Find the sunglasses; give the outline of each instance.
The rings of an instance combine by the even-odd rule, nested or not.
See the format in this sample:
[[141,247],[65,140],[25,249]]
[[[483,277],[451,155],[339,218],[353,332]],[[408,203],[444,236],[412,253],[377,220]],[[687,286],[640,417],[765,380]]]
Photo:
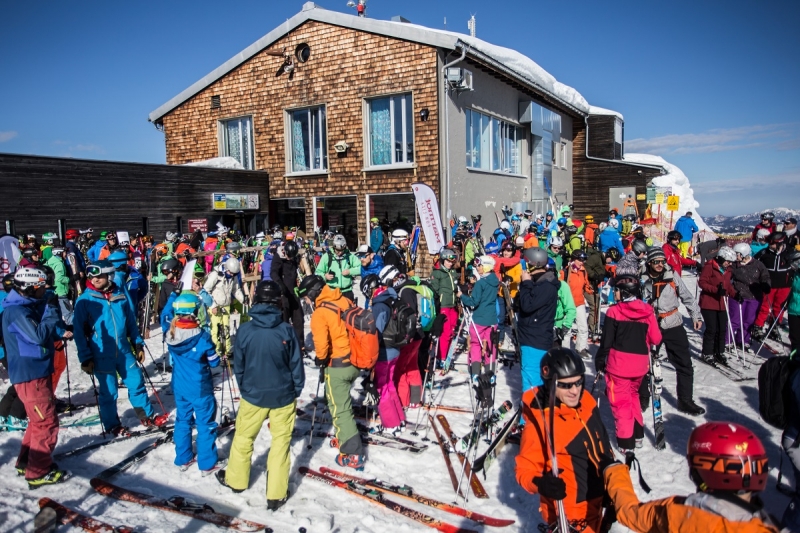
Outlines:
[[654,265],[665,265],[667,261],[663,260],[654,260],[650,262],[650,263]]
[[583,386],[586,377],[581,376],[577,381],[568,383],[556,381],[557,388],[564,390],[569,390],[575,387],[579,388]]

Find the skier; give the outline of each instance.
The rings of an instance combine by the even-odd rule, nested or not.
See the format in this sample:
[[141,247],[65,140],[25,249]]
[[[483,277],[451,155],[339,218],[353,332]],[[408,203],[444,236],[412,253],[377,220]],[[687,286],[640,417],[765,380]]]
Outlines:
[[293,325],[301,353],[305,351],[304,342],[304,315],[301,303],[295,292],[297,286],[299,262],[298,258],[299,248],[295,241],[286,241],[279,249],[271,264],[271,280],[279,286],[283,295],[281,305],[284,321]]
[[114,267],[107,259],[87,266],[87,289],[76,301],[73,324],[78,355],[82,371],[98,379],[100,417],[105,430],[115,436],[130,435],[130,430],[122,425],[117,413],[117,374],[121,378],[128,390],[128,397],[142,425],[159,427],[165,424],[170,416],[166,413],[156,416],[146,392],[142,372],[138,365],[144,361],[144,343],[136,325],[136,320],[125,297],[110,277],[115,273]]
[[699,303],[705,325],[702,348],[702,361],[714,367],[717,363],[727,366],[728,362],[724,353],[725,345],[725,331],[727,327],[727,315],[725,298],[729,296],[735,296],[735,292],[730,283],[732,265],[736,260],[736,254],[730,247],[724,246],[717,252],[717,257],[706,262],[701,273],[698,284],[701,291]]
[[584,240],[586,246],[594,245],[598,236],[599,230],[599,226],[595,222],[593,215],[589,214],[585,216],[584,232],[583,230]]
[[732,272],[731,283],[736,295],[728,301],[731,326],[731,330],[726,330],[726,345],[744,343],[742,348],[747,352],[751,352],[751,328],[755,322],[757,311],[765,293],[770,291],[771,283],[770,275],[763,263],[751,257],[751,249],[748,243],[739,243],[732,247],[737,256],[737,261]]
[[22,254],[18,267],[21,268],[37,268],[41,265],[40,260],[40,252],[37,248],[33,248],[29,247],[21,250]]
[[106,238],[106,242],[99,251],[98,256],[98,260],[103,260],[108,258],[112,252],[120,248],[120,245],[118,239],[118,235],[113,231],[107,233]]
[[614,248],[618,250],[620,256],[624,255],[625,253],[619,232],[619,222],[616,218],[612,218],[609,222],[608,226],[600,231],[598,239],[598,245],[601,252],[607,254],[610,249]]
[[[519,250],[509,238],[503,242],[499,257],[495,258],[494,272],[498,279],[505,283],[512,299],[516,296],[522,268],[521,261],[521,246]],[[506,303],[503,290],[501,288],[497,296],[497,314],[498,332],[502,350],[507,351],[512,351],[513,347],[511,337],[508,333],[505,326],[507,318],[507,312]]]
[[53,270],[54,275],[53,286],[53,290],[58,298],[60,313],[67,325],[71,325],[72,321],[72,304],[68,299],[70,278],[66,270],[64,259],[65,249],[60,246],[55,246],[51,248],[51,256],[46,265]]
[[752,232],[752,240],[755,242],[758,231],[762,229],[766,230],[770,234],[777,230],[776,225],[774,222],[774,214],[771,212],[764,212],[761,216],[761,222],[755,226]]
[[[305,374],[299,342],[291,326],[283,322],[281,310],[282,290],[275,281],[266,280],[260,282],[255,290],[254,305],[250,310],[251,320],[239,328],[234,349],[234,372],[241,391],[241,399],[236,421],[236,427],[227,468],[217,473],[217,479],[235,492],[241,492],[249,486],[253,444],[267,418],[270,422],[271,445],[267,460],[267,508],[274,511],[281,507],[289,497],[288,485],[291,464],[290,445],[296,418],[296,405],[305,385]],[[317,278],[316,291],[324,288],[324,282],[316,275],[306,279]],[[337,404],[328,400],[335,418]],[[321,339],[315,345],[318,351],[323,347]],[[360,439],[356,430],[356,438]]]
[[46,263],[50,259],[55,241],[58,237],[55,233],[47,232],[42,235],[43,243],[40,248],[42,260]]
[[761,228],[757,231],[755,239],[750,243],[751,249],[751,254],[754,258],[758,253],[767,248],[768,245],[767,240],[769,238],[770,234],[769,230]]
[[240,262],[234,258],[230,258],[212,271],[204,285],[204,289],[212,297],[213,302],[209,309],[211,316],[211,334],[216,346],[218,355],[225,356],[232,352],[232,342],[230,334],[230,317],[232,302],[234,298],[242,304],[247,306],[246,297],[242,290],[241,284],[237,277],[240,272]]
[[128,285],[128,277],[129,269],[127,253],[122,249],[117,249],[107,256],[107,260],[113,265],[116,270],[113,281],[116,286],[128,301],[129,306],[133,315],[137,317],[138,303],[138,286],[136,293],[136,300],[134,300],[134,296],[130,293]]
[[767,453],[761,442],[753,432],[743,426],[730,422],[708,422],[695,428],[688,439],[689,476],[699,491],[688,496],[675,496],[643,503],[638,498],[633,488],[627,467],[618,463],[607,466],[603,473],[607,493],[614,505],[618,522],[638,533],[694,533],[701,531],[712,533],[732,532],[745,533],[778,533],[779,529],[775,521],[763,508],[759,493],[765,489],[769,476]]
[[718,238],[701,242],[697,246],[697,252],[700,256],[699,266],[701,270],[707,261],[716,257],[717,253],[721,247],[726,245],[726,240],[721,237],[716,237]]
[[[216,441],[216,412],[217,408],[210,369],[219,366],[220,359],[216,353],[210,335],[201,329],[197,316],[200,306],[200,301],[197,296],[187,291],[176,297],[172,304],[174,314],[166,340],[173,363],[172,386],[176,407],[176,414],[173,438],[176,452],[174,464],[184,471],[196,462],[203,475],[207,475],[219,469]],[[192,452],[192,425],[197,428],[197,456]]]
[[456,296],[458,279],[454,267],[458,255],[452,249],[444,248],[439,252],[439,260],[434,266],[431,277],[431,287],[436,295],[439,312],[445,317],[442,332],[439,343],[439,349],[438,366],[446,359],[449,348],[454,336],[459,316]]
[[389,245],[383,256],[384,264],[388,266],[395,266],[401,274],[409,275],[409,268],[407,256],[407,252],[409,244],[409,235],[406,230],[398,228],[393,231],[391,235],[392,242]]
[[[554,326],[554,340],[553,347],[563,346],[562,345],[566,339],[567,347],[569,347],[570,337],[570,331],[575,321],[577,312],[570,288],[567,282],[562,279],[559,282],[559,287]],[[547,268],[557,275],[560,274],[555,271],[555,264],[552,258],[549,258]]]
[[549,239],[547,251],[549,257],[554,261],[555,265],[556,273],[559,278],[563,278],[563,258],[562,254],[563,244],[561,237],[554,236]]
[[583,293],[589,308],[588,313],[588,326],[593,343],[599,342],[599,334],[598,330],[599,322],[600,292],[600,286],[605,280],[606,272],[603,255],[596,248],[594,243],[587,241],[586,246],[586,252],[587,258],[584,264],[592,291],[591,293]]
[[[13,384],[9,384],[8,388],[2,399],[0,399],[0,431],[5,430],[24,430],[27,426],[27,416],[24,404],[17,394]],[[0,320],[2,320],[3,307],[2,304],[6,297],[12,292],[14,284],[14,274],[6,274],[2,281],[3,289],[0,293]],[[0,362],[8,371],[8,362],[2,342],[0,342]],[[0,323],[0,340],[2,340],[2,328]]]
[[[520,451],[516,459],[516,479],[520,486],[531,494],[540,494],[539,511],[548,526],[555,524],[558,517],[557,500],[561,500],[568,524],[585,533],[597,533],[601,531],[603,490],[603,465],[613,462],[613,454],[607,433],[595,401],[585,387],[585,365],[581,358],[567,348],[552,348],[541,359],[540,371],[542,384],[522,394],[522,414],[525,422],[520,444]],[[554,461],[559,471],[555,473]]]
[[692,211],[687,211],[685,215],[679,218],[674,227],[674,231],[680,232],[681,236],[679,247],[682,257],[687,258],[690,256],[690,248],[695,233],[699,232],[699,228],[692,218]]
[[485,255],[479,258],[479,264],[477,271],[479,278],[470,295],[462,294],[460,287],[456,293],[462,304],[472,308],[472,318],[469,331],[470,335],[469,370],[474,383],[482,373],[481,365],[492,366],[495,360],[495,352],[492,339],[492,332],[497,328],[497,319],[496,304],[499,282],[494,272],[495,258]]
[[765,325],[770,315],[779,325],[782,318],[781,312],[791,289],[790,270],[786,256],[786,233],[775,231],[768,238],[768,247],[755,255],[754,259],[759,260],[768,269],[771,280],[771,289],[765,293],[756,318],[753,333],[756,340],[761,340],[765,334]]
[[[683,325],[683,318],[679,311],[681,301],[689,312],[695,331],[702,329],[702,316],[696,301],[680,277],[669,269],[663,249],[654,246],[647,253],[647,272],[643,279],[642,298],[653,307],[668,359],[675,369],[677,376],[677,409],[681,412],[694,416],[704,415],[705,410],[693,401],[693,369],[688,337]],[[644,380],[639,391],[642,406],[649,403],[649,391]]]
[[374,252],[373,246],[365,245],[361,245],[357,250],[356,255],[361,263],[361,273],[362,279],[370,274],[378,275],[384,266],[383,258]]
[[800,250],[800,235],[797,231],[797,220],[793,217],[789,217],[783,221],[782,230],[787,235],[787,250]]
[[640,299],[641,293],[639,278],[628,274],[615,277],[616,304],[607,309],[600,346],[595,357],[596,370],[606,375],[609,401],[615,421],[617,446],[622,454],[642,446],[644,434],[644,425],[638,392],[643,378],[649,372],[651,347],[660,345],[662,338],[652,308]]
[[577,337],[575,343],[575,351],[584,359],[591,359],[591,355],[588,350],[588,337],[589,333],[585,294],[590,294],[593,290],[588,278],[588,274],[584,266],[587,259],[587,254],[580,250],[574,250],[571,255],[571,260],[566,270],[568,283],[576,309],[576,315],[575,322],[577,329]]
[[[51,378],[53,372],[54,342],[59,316],[57,301],[42,302],[45,295],[45,274],[42,270],[23,267],[14,274],[13,289],[3,301],[2,326],[2,337],[5,347],[9,377],[16,393],[24,405],[29,422],[22,440],[21,449],[16,464],[18,475],[24,475],[30,489],[65,481],[69,476],[69,472],[58,469],[51,456],[58,439],[59,423],[55,407],[55,399]],[[41,303],[45,303],[43,313]]]
[[645,270],[645,262],[648,250],[648,246],[643,240],[635,239],[631,245],[631,250],[617,262],[615,276],[629,276],[638,277],[644,274]]
[[379,251],[383,247],[384,237],[382,229],[380,225],[380,220],[376,217],[372,217],[370,220],[370,233],[369,244],[373,250]]
[[355,301],[355,297],[353,293],[352,286],[354,278],[361,275],[361,264],[358,258],[348,250],[346,240],[343,235],[336,234],[333,239],[333,253],[329,250],[322,256],[315,270],[316,275],[324,277],[329,287],[340,289],[342,295],[351,301]]
[[[784,449],[791,461],[795,480],[800,479],[800,276],[798,272],[800,268],[800,251],[793,250],[789,258],[793,272],[792,288],[787,309],[789,325],[789,334],[791,346],[789,378],[785,386],[787,400],[785,404],[785,413],[788,424],[783,433],[781,441]],[[782,521],[784,526],[792,531],[800,531],[800,493],[796,490],[784,513]]]
[[679,247],[681,235],[678,231],[673,230],[668,233],[666,241],[662,247],[667,263],[674,273],[679,277],[681,276],[683,267],[697,267],[697,262],[693,259],[682,257]]

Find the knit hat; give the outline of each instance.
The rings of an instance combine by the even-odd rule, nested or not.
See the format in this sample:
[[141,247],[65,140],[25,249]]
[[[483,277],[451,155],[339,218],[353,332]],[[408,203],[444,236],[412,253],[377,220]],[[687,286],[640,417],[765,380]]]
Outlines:
[[662,248],[658,247],[652,247],[648,249],[647,256],[647,261],[648,263],[657,259],[666,260],[665,254]]

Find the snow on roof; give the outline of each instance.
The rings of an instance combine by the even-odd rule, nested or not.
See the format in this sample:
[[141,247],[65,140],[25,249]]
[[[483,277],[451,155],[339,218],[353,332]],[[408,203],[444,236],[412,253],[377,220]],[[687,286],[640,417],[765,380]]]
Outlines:
[[254,56],[303,23],[312,20],[451,50],[464,46],[468,47],[467,54],[488,64],[499,71],[506,72],[512,77],[556,99],[579,114],[589,114],[590,106],[583,96],[576,90],[560,82],[531,59],[517,51],[488,43],[480,39],[463,34],[402,22],[371,19],[324,9],[311,2],[306,2],[301,11],[221,65],[149,114],[149,122],[156,122],[180,105]]
[[588,114],[591,115],[606,115],[615,116],[619,118],[624,121],[624,118],[622,114],[616,111],[596,106],[590,104]]
[[218,157],[195,162],[183,164],[182,166],[206,167],[209,168],[234,169],[244,170],[244,168],[238,160],[233,157],[226,156],[222,157]]

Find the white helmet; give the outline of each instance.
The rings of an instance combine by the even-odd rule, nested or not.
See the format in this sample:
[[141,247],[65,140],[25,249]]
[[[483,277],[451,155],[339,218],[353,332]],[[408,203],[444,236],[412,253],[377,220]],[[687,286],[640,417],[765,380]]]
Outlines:
[[398,228],[393,231],[391,236],[393,240],[399,241],[404,240],[409,238],[409,236],[408,232],[402,229]]
[[725,261],[735,262],[737,259],[736,253],[731,247],[727,246],[722,246],[717,253],[717,257]]
[[466,217],[464,216],[459,216],[458,219],[459,224],[464,226],[468,225],[468,221]]
[[265,238],[265,234],[262,230],[262,232],[260,232],[255,235],[255,239],[260,240],[266,239]]
[[619,220],[615,218],[609,221],[609,224],[612,228],[617,229],[619,228]]
[[342,234],[338,234],[334,236],[332,244],[335,250],[341,251],[347,248],[347,243],[345,238]]
[[506,220],[504,220],[500,222],[500,228],[502,229],[509,230],[511,226],[509,222]]
[[397,278],[400,274],[399,270],[395,266],[391,265],[388,265],[383,267],[379,274],[379,277],[382,284],[386,286],[391,286],[393,280]]
[[60,246],[54,246],[51,251],[52,255],[57,256],[61,256],[63,255],[65,251],[64,247]]
[[756,235],[757,239],[765,239],[770,235],[770,231],[762,228],[757,231]]
[[277,230],[272,234],[272,238],[275,239],[282,239],[283,237],[283,233],[281,230]]
[[45,286],[46,282],[46,273],[38,268],[24,267],[14,273],[14,285],[18,288],[24,290],[30,288],[37,288]]
[[598,226],[598,231],[601,232],[607,228],[608,224],[605,222],[601,222]]
[[559,237],[554,235],[551,239],[549,246],[556,246],[560,247],[563,246],[563,240]]
[[750,245],[746,243],[737,243],[733,248],[734,252],[741,255],[742,257],[746,257],[751,255],[752,251]]
[[167,231],[165,236],[167,242],[173,242],[177,237],[177,233],[171,231]]
[[241,271],[241,266],[239,262],[236,258],[231,257],[224,262],[222,266],[223,266],[223,270],[228,272],[232,274],[237,274]]

